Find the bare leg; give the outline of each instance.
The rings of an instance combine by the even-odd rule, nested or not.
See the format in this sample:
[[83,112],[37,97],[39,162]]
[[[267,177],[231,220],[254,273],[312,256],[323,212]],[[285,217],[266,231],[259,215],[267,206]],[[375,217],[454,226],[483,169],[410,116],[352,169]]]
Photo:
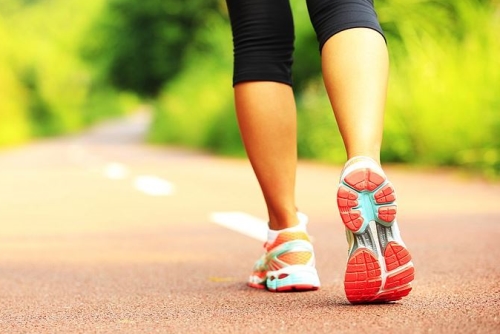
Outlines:
[[[384,109],[388,72],[388,57],[385,43],[381,35],[372,29],[357,28],[341,32],[332,37],[325,45],[322,52],[323,72],[325,83],[345,145],[348,158],[361,155],[370,157],[379,162],[380,149],[382,138]],[[291,86],[274,82],[246,82],[235,85],[235,97],[238,120],[243,141],[248,155],[262,190],[268,210],[271,229],[277,230],[297,225],[295,199],[295,178],[297,158],[296,145],[296,109]]]
[[387,87],[389,61],[386,45],[382,36],[374,30],[366,28],[356,28],[343,31],[330,38],[323,47],[322,56],[323,75],[326,87],[345,146],[348,159],[357,156],[368,156],[380,163],[380,150],[382,139],[384,111]]
[[297,157],[296,140],[296,108],[292,88],[285,84],[274,82],[245,82],[235,85],[235,97],[237,116],[241,134],[247,153],[262,190],[266,203],[269,215],[269,225],[271,229],[278,230],[297,225],[297,219],[295,201],[295,185]]
[[[340,214],[348,235],[349,245],[349,259],[347,264],[344,285],[347,299],[352,303],[388,302],[398,300],[408,295],[412,289],[411,283],[414,278],[414,269],[411,257],[401,238],[396,219],[396,199],[393,188],[380,167],[370,160],[362,158],[350,160],[346,165],[342,173],[337,198]],[[380,148],[382,139],[384,110],[388,73],[388,57],[385,42],[378,32],[365,28],[356,28],[339,33],[328,40],[323,49],[323,66],[325,83],[349,159],[358,156],[367,156],[380,163]],[[394,248],[397,252],[397,260],[393,260]]]

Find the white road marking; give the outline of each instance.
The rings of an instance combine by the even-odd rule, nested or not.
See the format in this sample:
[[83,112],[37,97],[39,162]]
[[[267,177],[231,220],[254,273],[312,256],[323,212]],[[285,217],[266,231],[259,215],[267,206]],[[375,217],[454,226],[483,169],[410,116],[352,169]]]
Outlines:
[[117,180],[121,179],[125,179],[128,175],[129,173],[128,168],[124,165],[119,163],[113,162],[114,163],[109,163],[105,166],[104,171],[105,176],[111,179]]
[[219,225],[253,238],[263,242],[267,240],[268,223],[266,221],[243,212],[215,212],[210,215],[210,221]]
[[143,175],[135,177],[134,184],[135,188],[142,192],[151,196],[166,196],[171,195],[174,191],[174,184],[155,176]]
[[75,142],[68,146],[67,153],[70,161],[87,168],[92,171],[95,171],[103,174],[106,178],[114,180],[124,180],[128,178],[133,178],[133,186],[138,190],[150,196],[168,196],[173,194],[175,189],[173,184],[165,180],[153,175],[141,175],[134,177],[133,174],[126,165],[118,162],[104,162],[95,155],[90,154],[86,151],[85,146],[77,142]]

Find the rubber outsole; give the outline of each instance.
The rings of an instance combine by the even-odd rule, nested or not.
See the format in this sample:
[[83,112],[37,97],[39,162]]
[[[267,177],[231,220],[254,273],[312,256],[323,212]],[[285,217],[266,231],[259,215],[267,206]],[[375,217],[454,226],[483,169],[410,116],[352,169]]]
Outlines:
[[411,261],[411,256],[400,237],[396,220],[397,207],[395,203],[396,199],[394,189],[385,176],[369,168],[362,168],[351,171],[341,182],[337,195],[337,202],[342,220],[346,228],[352,235],[352,242],[344,280],[344,286],[347,299],[353,304],[364,303],[382,303],[396,301],[408,295],[412,289],[411,284],[414,278],[414,267]]
[[290,292],[311,291],[318,290],[320,286],[320,283],[316,269],[311,267],[304,268],[303,266],[291,266],[282,269],[276,272],[269,272],[266,276],[264,280],[256,282],[251,278],[247,284],[249,287],[260,289],[266,289],[272,292]]

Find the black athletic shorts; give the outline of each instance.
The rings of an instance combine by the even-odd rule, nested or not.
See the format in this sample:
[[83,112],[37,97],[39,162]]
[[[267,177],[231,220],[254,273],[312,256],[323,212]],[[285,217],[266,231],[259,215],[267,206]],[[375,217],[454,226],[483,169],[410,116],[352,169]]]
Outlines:
[[[248,81],[274,81],[292,85],[292,76],[291,69],[293,61],[294,39],[294,30],[293,19],[289,0],[226,0],[229,12],[233,36],[234,54],[234,63],[233,84]],[[383,34],[374,9],[373,0],[307,0],[309,15],[317,36],[320,50],[330,37],[343,30],[360,27],[371,28]]]

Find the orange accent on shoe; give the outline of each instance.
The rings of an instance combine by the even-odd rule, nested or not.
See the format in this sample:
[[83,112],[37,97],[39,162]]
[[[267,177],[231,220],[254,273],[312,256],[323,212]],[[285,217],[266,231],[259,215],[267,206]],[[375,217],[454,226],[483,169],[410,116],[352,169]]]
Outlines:
[[356,170],[349,174],[344,180],[348,184],[358,191],[373,191],[378,187],[385,181],[385,177],[367,168]]
[[340,212],[341,218],[347,228],[354,232],[359,230],[362,227],[364,220],[361,216],[361,213],[357,210],[351,210],[347,212]]
[[352,208],[357,206],[358,204],[358,200],[357,202],[358,197],[357,193],[344,187],[340,187],[338,191],[337,202],[338,206],[341,207],[347,207]]
[[272,243],[268,242],[264,245],[266,252],[254,265],[253,272],[250,276],[247,284],[251,287],[261,289],[266,288],[270,291],[282,292],[283,291],[307,291],[316,290],[320,287],[320,283],[314,263],[314,252],[309,237],[305,231],[299,231],[293,232],[285,231],[278,234],[276,240]]
[[411,292],[412,288],[411,286],[406,285],[404,287],[386,292],[383,293],[378,296],[375,302],[380,303],[391,302],[399,300],[406,296]]
[[381,207],[378,210],[378,218],[383,221],[389,223],[393,222],[395,220],[397,211],[397,207],[394,205],[391,206]]
[[408,284],[413,281],[414,277],[414,267],[410,267],[397,274],[389,275],[387,278],[386,282],[384,286],[384,289],[397,289],[401,287],[405,287]]
[[378,204],[391,203],[395,201],[395,196],[393,187],[389,184],[387,184],[378,191],[375,193],[374,197],[376,201]]
[[411,256],[407,249],[395,242],[390,242],[386,247],[384,254],[385,261],[386,265],[386,270],[391,271],[408,263],[411,261]]
[[362,249],[355,252],[348,262],[345,277],[344,285],[347,298],[351,303],[358,303],[372,300],[378,293],[382,284],[381,269],[375,256],[369,251],[365,249]]
[[363,224],[363,219],[359,210],[353,210],[354,207],[358,206],[358,194],[354,191],[344,186],[341,186],[338,191],[337,196],[337,202],[341,218],[346,227],[353,231],[359,230]]
[[299,264],[303,265],[308,264],[313,255],[309,252],[288,252],[290,253],[286,253],[279,256],[278,257],[279,260],[289,264]]
[[292,286],[288,286],[280,287],[274,290],[270,289],[270,291],[277,292],[292,292],[311,291],[315,291],[319,289],[319,287],[314,285],[302,284],[296,284]]
[[[380,265],[375,256],[372,252],[366,249],[358,249],[351,257],[348,262],[345,277],[344,285],[347,298],[352,304],[363,303],[372,303],[396,301],[408,295],[412,289],[410,285],[414,278],[414,267],[410,266],[398,272],[388,275],[382,288],[382,271]],[[393,271],[407,264],[411,261],[411,257],[408,251],[403,247],[395,242],[390,242],[384,253],[387,271]]]
[[303,240],[310,241],[308,234],[305,232],[298,231],[300,232],[284,232],[280,233],[275,241],[271,244],[266,244],[266,249],[269,250],[274,248],[284,243],[294,240]]
[[247,282],[247,285],[252,288],[259,289],[266,289],[266,288],[265,284],[261,284],[257,283]]

